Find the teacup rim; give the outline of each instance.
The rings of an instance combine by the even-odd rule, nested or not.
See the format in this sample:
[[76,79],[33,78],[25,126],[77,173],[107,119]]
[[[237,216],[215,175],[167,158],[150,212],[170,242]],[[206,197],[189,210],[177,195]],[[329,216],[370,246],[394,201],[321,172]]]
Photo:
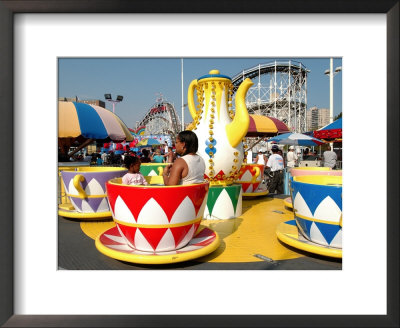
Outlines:
[[343,184],[343,183],[338,183],[334,185],[324,184],[326,183],[317,183],[301,181],[298,181],[298,179],[304,179],[309,177],[310,178],[312,177],[313,179],[320,178],[327,179],[340,180],[338,179],[342,180],[342,176],[330,175],[302,175],[298,176],[294,176],[292,177],[293,181],[294,182],[302,184],[313,185],[324,186],[331,187],[342,188]]
[[[74,170],[62,170],[59,172],[64,173],[64,172],[69,173],[99,173],[112,172],[123,171],[127,171],[127,168],[123,167],[90,167],[92,168],[89,167],[89,170],[78,170],[76,169],[81,167],[77,167],[77,168],[74,168]],[[88,169],[88,167],[84,167],[81,168],[87,169]],[[98,170],[95,169],[97,168]]]
[[119,183],[115,183],[117,182],[113,181],[121,178],[114,178],[109,180],[105,183],[107,184],[125,187],[138,188],[161,188],[165,189],[174,188],[180,187],[178,188],[184,188],[202,185],[208,185],[209,187],[209,181],[205,181],[201,183],[194,184],[176,185],[169,186],[161,185],[130,185]]

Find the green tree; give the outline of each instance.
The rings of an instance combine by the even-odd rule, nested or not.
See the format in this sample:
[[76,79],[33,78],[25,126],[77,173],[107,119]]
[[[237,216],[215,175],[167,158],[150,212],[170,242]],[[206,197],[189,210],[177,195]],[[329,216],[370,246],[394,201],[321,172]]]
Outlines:
[[334,116],[334,121],[340,118],[342,118],[342,112],[340,112],[335,118]]

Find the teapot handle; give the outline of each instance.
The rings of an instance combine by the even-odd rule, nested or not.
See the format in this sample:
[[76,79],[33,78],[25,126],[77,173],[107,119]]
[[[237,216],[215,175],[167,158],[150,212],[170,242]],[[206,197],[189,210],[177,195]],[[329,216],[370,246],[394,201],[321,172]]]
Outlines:
[[83,175],[79,174],[77,174],[73,179],[73,184],[77,191],[78,191],[79,197],[80,198],[87,198],[87,196],[80,183],[81,181],[82,183],[85,179]]
[[197,112],[195,108],[194,98],[193,93],[194,95],[194,89],[196,88],[197,84],[197,80],[193,80],[190,84],[189,86],[188,93],[188,105],[189,111],[194,121],[197,115]]
[[261,168],[257,167],[252,168],[254,169],[255,173],[253,177],[252,178],[251,183],[255,183],[257,179],[260,174],[260,169]]

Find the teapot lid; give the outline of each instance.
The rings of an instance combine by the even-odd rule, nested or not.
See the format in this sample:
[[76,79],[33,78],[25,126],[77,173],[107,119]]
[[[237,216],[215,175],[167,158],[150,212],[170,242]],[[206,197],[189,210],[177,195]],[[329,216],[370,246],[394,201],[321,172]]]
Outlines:
[[198,77],[198,81],[203,79],[210,78],[222,78],[227,79],[231,81],[231,78],[225,75],[221,75],[219,71],[220,70],[212,70],[208,72],[210,73],[199,78]]

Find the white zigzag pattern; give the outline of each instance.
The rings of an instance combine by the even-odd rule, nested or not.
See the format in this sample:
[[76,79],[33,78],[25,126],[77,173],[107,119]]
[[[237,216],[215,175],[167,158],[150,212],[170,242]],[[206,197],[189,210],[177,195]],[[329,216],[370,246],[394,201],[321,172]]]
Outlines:
[[170,222],[171,224],[176,223],[180,223],[188,221],[190,221],[196,218],[196,215],[195,208],[192,202],[188,196],[185,197],[185,198],[178,207],[172,217]]
[[120,196],[118,196],[115,202],[114,212],[114,217],[119,221],[129,223],[136,223],[136,221],[133,215],[124,201]]
[[324,245],[328,245],[328,244],[322,233],[321,233],[319,229],[315,224],[314,221],[311,225],[310,230],[310,239],[314,242]]
[[342,212],[333,199],[329,196],[328,196],[319,204],[314,213],[314,217],[319,219],[320,220],[328,221],[330,222],[339,223]]
[[242,177],[241,177],[240,181],[251,181],[253,177],[250,172],[249,170],[246,170]]
[[175,241],[172,233],[170,229],[167,229],[165,233],[158,244],[156,250],[156,252],[163,251],[169,251],[174,250],[175,246]]
[[87,195],[101,195],[105,194],[105,192],[103,188],[99,182],[95,179],[92,179],[88,184],[85,189],[85,191]]
[[242,198],[243,192],[241,187],[240,192],[237,206],[236,208],[235,217],[238,217],[242,215]]
[[340,229],[332,240],[330,244],[330,246],[341,248],[342,248],[342,229]]
[[193,223],[191,227],[185,236],[182,240],[177,246],[177,249],[179,249],[183,247],[188,244],[191,240],[195,231],[194,230],[194,225]]
[[208,193],[209,192],[207,192],[204,199],[202,204],[197,214],[196,218],[205,217],[205,211],[207,203]]
[[313,216],[307,204],[301,194],[298,192],[295,197],[293,207],[297,212],[299,214],[306,217],[313,218]]
[[152,252],[154,251],[152,247],[147,240],[143,235],[140,230],[139,227],[136,231],[134,240],[135,248],[137,248],[143,251]]
[[154,198],[151,198],[143,207],[140,212],[137,219],[137,223],[148,224],[169,224],[168,219],[163,209],[162,208]]

